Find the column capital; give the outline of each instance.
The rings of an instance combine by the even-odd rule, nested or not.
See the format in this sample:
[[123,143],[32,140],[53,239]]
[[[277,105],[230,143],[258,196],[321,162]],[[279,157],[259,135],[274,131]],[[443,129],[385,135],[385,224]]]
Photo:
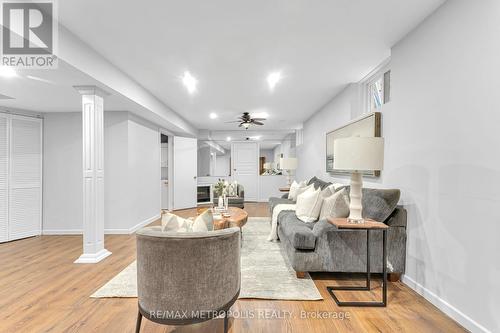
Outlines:
[[76,85],[78,86],[72,86],[82,95],[97,95],[103,97],[110,95],[111,94],[107,92],[101,88],[93,85],[80,85],[82,86]]

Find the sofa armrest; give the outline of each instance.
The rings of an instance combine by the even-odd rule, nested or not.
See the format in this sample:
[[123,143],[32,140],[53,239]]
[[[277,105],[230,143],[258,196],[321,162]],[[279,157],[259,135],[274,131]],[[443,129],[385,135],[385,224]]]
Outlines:
[[281,198],[286,199],[288,199],[289,194],[287,193],[286,193],[282,195]]
[[390,227],[402,227],[406,228],[407,226],[407,213],[406,209],[401,206],[397,206],[397,207],[390,216],[386,219],[385,224],[386,224]]
[[322,219],[320,220],[314,224],[312,231],[315,236],[318,237],[325,233],[329,231],[339,231],[339,229],[335,226],[327,221],[327,219]]

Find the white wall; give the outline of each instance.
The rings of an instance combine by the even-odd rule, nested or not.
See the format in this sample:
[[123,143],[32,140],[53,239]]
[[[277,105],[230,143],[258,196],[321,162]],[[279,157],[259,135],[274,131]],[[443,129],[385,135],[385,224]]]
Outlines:
[[222,155],[217,155],[216,158],[215,168],[214,172],[214,176],[217,176],[228,177],[230,173],[230,152],[226,152],[226,154]]
[[288,135],[282,140],[281,144],[274,148],[274,159],[276,163],[279,163],[279,160],[282,153],[284,157],[296,157],[296,149],[295,145],[296,141],[296,137],[294,133]]
[[259,156],[261,157],[265,157],[265,161],[266,163],[270,162],[274,162],[274,149],[261,149],[260,152]]
[[130,215],[132,219],[131,226],[135,229],[143,225],[145,221],[151,221],[158,217],[161,209],[160,166],[160,147],[159,128],[139,118],[129,115],[128,126],[128,156],[129,168],[128,172],[129,182],[129,193],[131,201],[130,208]]
[[[146,122],[132,116],[127,112],[104,112],[105,153],[105,233],[127,233],[158,216],[160,209],[160,157],[158,129]],[[44,143],[43,226],[43,234],[82,233],[82,162],[81,113],[45,113],[44,118]]]
[[259,195],[258,202],[268,202],[270,197],[281,197],[284,193],[279,191],[279,187],[286,187],[287,183],[286,176],[282,175],[268,175],[264,176],[259,176]]
[[82,176],[82,113],[49,113],[44,115],[43,144],[43,232],[50,230],[55,232],[63,230],[81,232],[82,228],[83,201]]
[[[392,49],[391,68],[391,102],[383,108],[383,135],[386,140],[385,168],[379,181],[367,185],[402,189],[402,202],[408,211],[407,267],[404,281],[471,331],[500,331],[500,261],[499,256],[500,186],[500,163],[498,131],[500,120],[498,109],[498,90],[500,86],[500,2],[492,0],[478,1],[454,0],[446,3],[433,15]],[[350,120],[352,99],[357,95],[348,89],[304,124],[304,143],[299,150],[299,175],[303,178],[316,175],[325,177],[324,150],[325,133]]]
[[127,158],[128,132],[127,128],[128,112],[105,112],[104,117],[104,142],[105,148],[104,152],[105,160],[105,229],[127,229],[131,226],[128,212],[130,204],[128,193],[128,177]]
[[210,147],[208,146],[204,146],[197,149],[197,171],[198,177],[205,177],[210,175],[211,157],[210,152]]

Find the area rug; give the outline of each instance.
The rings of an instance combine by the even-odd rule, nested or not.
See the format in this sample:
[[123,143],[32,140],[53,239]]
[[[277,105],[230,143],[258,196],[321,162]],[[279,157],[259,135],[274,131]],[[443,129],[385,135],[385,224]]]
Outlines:
[[[296,278],[295,273],[281,249],[279,243],[267,241],[270,230],[269,218],[259,217],[250,218],[243,228],[243,239],[241,255],[241,289],[239,298],[251,298],[285,300],[321,300],[322,298],[313,281],[306,273],[306,278],[300,279]],[[94,293],[91,297],[96,298],[125,297],[137,297],[136,261],[135,261]]]

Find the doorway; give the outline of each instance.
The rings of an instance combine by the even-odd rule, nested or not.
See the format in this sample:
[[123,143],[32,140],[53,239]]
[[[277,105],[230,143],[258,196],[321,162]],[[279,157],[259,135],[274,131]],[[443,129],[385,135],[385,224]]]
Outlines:
[[160,206],[162,210],[173,210],[173,188],[172,184],[173,174],[173,166],[172,168],[173,158],[172,145],[173,137],[168,132],[160,130],[160,189]]

